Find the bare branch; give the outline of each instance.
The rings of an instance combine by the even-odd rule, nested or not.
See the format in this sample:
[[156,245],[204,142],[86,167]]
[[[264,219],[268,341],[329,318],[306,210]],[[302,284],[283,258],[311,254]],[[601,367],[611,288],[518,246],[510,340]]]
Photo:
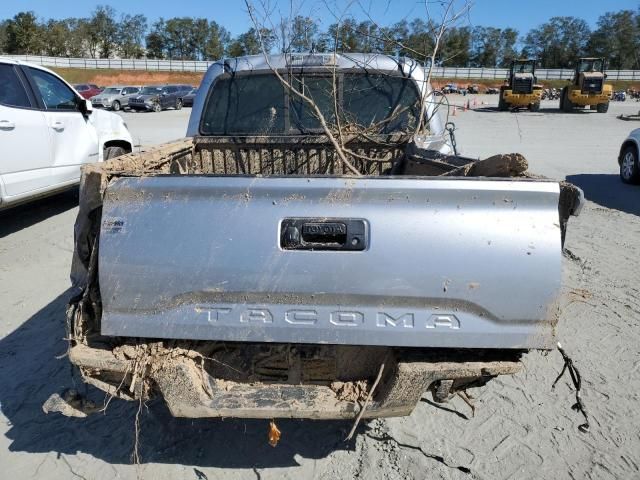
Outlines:
[[347,169],[351,171],[354,175],[362,175],[346,157],[344,151],[329,128],[324,116],[315,102],[302,92],[293,87],[289,81],[283,78],[278,69],[271,64],[269,55],[265,48],[265,44],[262,38],[261,27],[255,15],[253,6],[249,0],[245,0],[246,5],[251,19],[258,32],[261,47],[266,63],[286,89],[305,101],[313,110],[319,121],[323,130],[334,147],[338,156]]

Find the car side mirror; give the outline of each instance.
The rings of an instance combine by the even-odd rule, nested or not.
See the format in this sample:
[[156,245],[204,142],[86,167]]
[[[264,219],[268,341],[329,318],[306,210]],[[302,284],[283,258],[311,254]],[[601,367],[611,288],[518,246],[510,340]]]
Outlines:
[[78,106],[79,110],[84,116],[92,114],[93,108],[91,101],[83,98],[82,98],[78,100]]

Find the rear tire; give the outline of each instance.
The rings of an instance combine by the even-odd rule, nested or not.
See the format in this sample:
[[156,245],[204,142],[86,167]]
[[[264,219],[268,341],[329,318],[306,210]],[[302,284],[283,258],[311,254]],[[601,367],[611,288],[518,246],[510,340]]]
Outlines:
[[121,110],[121,106],[120,102],[116,100],[112,103],[112,107],[113,111],[119,111]]
[[596,108],[598,113],[607,113],[608,111],[609,105],[608,101],[607,103],[604,103],[598,104]]
[[104,152],[104,160],[109,160],[115,158],[116,158],[127,153],[128,153],[125,149],[119,146],[113,146],[111,147],[107,147]]
[[508,106],[505,100],[504,100],[502,92],[500,94],[498,106],[498,110],[501,111],[506,111],[508,108]]
[[564,89],[562,99],[561,98],[562,111],[566,113],[570,113],[573,112],[574,107],[573,103],[569,100],[569,94],[568,89]]
[[623,182],[629,184],[636,184],[640,183],[640,167],[638,157],[638,149],[633,145],[628,145],[623,150],[620,161],[620,177]]

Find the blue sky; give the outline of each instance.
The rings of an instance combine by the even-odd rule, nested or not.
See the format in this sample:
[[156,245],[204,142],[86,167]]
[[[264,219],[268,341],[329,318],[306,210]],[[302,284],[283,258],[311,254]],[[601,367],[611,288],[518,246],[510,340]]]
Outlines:
[[[184,0],[176,1],[154,0],[107,0],[103,1],[35,0],[0,0],[0,18],[8,18],[23,10],[32,10],[41,18],[64,18],[74,16],[88,16],[97,4],[109,4],[121,13],[144,13],[151,21],[161,17],[187,16],[204,17],[214,20],[228,29],[235,35],[249,29],[250,23],[242,0]],[[599,16],[607,11],[626,9],[638,10],[639,1],[632,0],[532,0],[528,9],[521,8],[522,3],[512,0],[475,0],[469,15],[460,23],[473,26],[477,25],[516,28],[522,33],[546,21],[551,16],[579,16],[593,26]],[[313,16],[325,25],[332,22],[333,16],[330,11],[344,9],[344,5],[351,3],[350,12],[357,18],[366,19],[362,6],[370,11],[370,15],[378,24],[391,24],[405,17],[409,19],[424,15],[425,3],[431,4],[432,11],[437,14],[436,0],[363,0],[352,2],[341,0],[293,0],[300,13]],[[280,5],[284,14],[288,12],[289,0],[270,0],[275,9]]]

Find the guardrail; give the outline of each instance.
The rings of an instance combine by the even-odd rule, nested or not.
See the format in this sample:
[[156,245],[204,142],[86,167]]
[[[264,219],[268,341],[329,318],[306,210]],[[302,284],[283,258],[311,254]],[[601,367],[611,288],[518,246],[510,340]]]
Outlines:
[[[214,61],[172,60],[142,59],[99,59],[56,57],[25,55],[7,55],[3,57],[29,62],[48,67],[94,69],[138,70],[147,71],[205,72]],[[433,73],[433,78],[480,79],[491,79],[502,80],[508,76],[508,69],[500,68],[454,67],[435,67]],[[537,69],[536,74],[539,80],[560,80],[573,78],[573,69]],[[640,70],[607,70],[608,80],[615,80],[640,81]]]

